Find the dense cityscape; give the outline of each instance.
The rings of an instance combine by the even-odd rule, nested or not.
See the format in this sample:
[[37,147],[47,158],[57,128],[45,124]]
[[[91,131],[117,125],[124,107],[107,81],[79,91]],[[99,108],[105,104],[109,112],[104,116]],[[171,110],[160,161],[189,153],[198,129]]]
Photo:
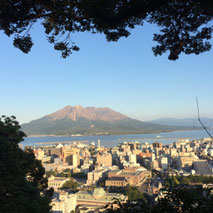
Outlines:
[[213,85],[212,59],[213,41],[213,0],[56,0],[0,0],[0,41],[1,45],[0,92],[0,213],[213,213],[213,101],[212,97]]
[[121,143],[117,146],[109,148],[102,147],[99,139],[97,148],[94,143],[89,144],[81,142],[71,143],[55,143],[55,145],[47,145],[33,148],[36,158],[41,161],[46,171],[46,175],[48,178],[48,186],[54,188],[54,194],[51,203],[53,213],[61,212],[65,213],[76,212],[101,212],[105,211],[108,205],[117,199],[124,203],[128,200],[132,200],[142,198],[145,194],[154,202],[163,196],[163,190],[171,184],[175,184],[206,185],[210,186],[213,181],[212,177],[213,173],[212,167],[213,163],[213,144],[211,138],[204,138],[199,140],[181,139],[165,146],[157,141],[153,143],[133,141],[128,141]]

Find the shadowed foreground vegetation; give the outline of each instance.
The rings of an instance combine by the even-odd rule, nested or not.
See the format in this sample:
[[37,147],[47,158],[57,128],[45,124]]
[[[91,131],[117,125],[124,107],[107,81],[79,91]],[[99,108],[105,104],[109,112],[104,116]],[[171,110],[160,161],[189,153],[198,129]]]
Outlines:
[[[213,212],[213,196],[211,193],[211,189],[203,189],[202,186],[178,185],[173,188],[168,190],[165,190],[159,198],[154,202],[148,199],[144,195],[144,198],[135,200],[130,199],[127,203],[123,203],[117,199],[113,204],[110,204],[105,212],[108,213],[125,213],[129,212],[152,213],[196,213]],[[120,207],[117,209],[113,209],[113,205],[117,204]]]
[[[49,213],[51,209],[50,204],[53,191],[47,189],[47,178],[45,178],[45,170],[42,166],[40,161],[36,160],[33,151],[28,149],[24,151],[20,149],[18,144],[22,141],[25,134],[21,131],[18,123],[15,119],[15,117],[1,117],[0,120],[0,189],[0,212],[3,213],[30,213]],[[202,185],[191,185],[188,183],[212,183],[212,177],[194,177],[196,176],[182,177],[177,177],[173,177],[166,180],[166,186],[162,191],[161,195],[155,201],[145,194],[140,193],[135,187],[127,187],[125,193],[129,198],[128,203],[123,203],[116,199],[114,203],[121,207],[117,209],[112,209],[110,204],[105,212],[125,212],[158,213],[194,213],[213,212],[213,195],[211,194],[212,188],[203,188]],[[70,176],[70,180],[64,184],[63,188],[67,189],[76,190],[77,184]],[[60,175],[70,175],[69,171]],[[52,174],[49,172],[48,176]]]

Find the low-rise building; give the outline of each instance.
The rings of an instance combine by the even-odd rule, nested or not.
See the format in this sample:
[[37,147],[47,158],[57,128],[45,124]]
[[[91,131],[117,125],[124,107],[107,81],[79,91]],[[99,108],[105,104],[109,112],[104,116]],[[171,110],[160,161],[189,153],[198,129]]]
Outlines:
[[65,182],[69,180],[69,178],[62,177],[58,177],[50,176],[52,177],[48,178],[48,187],[52,188],[51,187],[55,189],[53,190],[57,190],[56,191],[60,189],[63,185]]
[[107,177],[108,171],[110,170],[102,168],[101,169],[97,169],[87,173],[87,184],[90,185],[95,185],[100,181]]
[[105,183],[106,186],[109,187],[126,187],[128,184],[134,186],[141,182],[143,179],[149,176],[151,176],[151,174],[149,171],[145,170],[140,170],[140,167],[128,167],[127,169],[121,170],[110,171],[108,174],[108,178]]
[[196,158],[193,156],[181,156],[183,157],[178,157],[177,164],[178,162],[178,167],[180,168],[191,167],[193,163],[197,158]]
[[124,194],[112,193],[106,193],[103,188],[99,187],[97,188],[96,188],[91,192],[84,191],[80,191],[76,193],[77,199],[77,204],[78,208],[81,207],[83,207],[92,209],[94,210],[90,212],[93,212],[98,209],[102,209],[104,207],[108,204],[114,202],[115,199],[118,199],[122,202],[126,202],[127,200],[127,196],[122,195]]

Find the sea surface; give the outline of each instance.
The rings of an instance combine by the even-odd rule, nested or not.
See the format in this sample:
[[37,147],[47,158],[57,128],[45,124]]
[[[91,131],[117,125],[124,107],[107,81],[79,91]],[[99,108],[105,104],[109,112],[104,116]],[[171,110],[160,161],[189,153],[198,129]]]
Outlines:
[[[152,143],[157,141],[162,143],[166,145],[166,144],[170,144],[174,142],[179,140],[179,138],[183,137],[185,138],[190,137],[191,140],[196,139],[205,138],[209,137],[207,133],[203,130],[195,130],[193,131],[180,131],[166,132],[150,134],[145,134],[123,135],[110,135],[88,136],[56,136],[34,137],[26,137],[23,142],[20,143],[24,146],[38,146],[47,145],[45,144],[37,144],[35,143],[50,142],[58,142],[71,141],[72,143],[75,141],[88,141],[87,144],[90,143],[94,142],[97,147],[98,141],[99,139],[101,143],[101,146],[107,147],[113,147],[124,141],[138,141],[141,143],[145,142]],[[213,129],[211,132],[212,136],[213,134]],[[170,139],[165,139],[165,138],[169,138]]]

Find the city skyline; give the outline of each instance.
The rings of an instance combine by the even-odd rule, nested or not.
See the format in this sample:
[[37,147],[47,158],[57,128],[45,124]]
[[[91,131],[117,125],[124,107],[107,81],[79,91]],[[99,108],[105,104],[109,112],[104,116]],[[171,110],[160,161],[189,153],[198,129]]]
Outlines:
[[116,1],[112,0],[86,1],[22,1],[5,1],[0,2],[0,35],[1,39],[0,90],[0,212],[12,213],[16,212],[29,213],[87,213],[148,212],[152,213],[179,212],[213,212],[213,101],[212,97],[213,85],[212,59],[213,47],[213,1]]
[[37,24],[32,31],[32,36],[36,44],[27,56],[12,46],[12,40],[1,33],[2,37],[2,51],[1,58],[2,60],[0,72],[1,82],[0,88],[2,92],[0,96],[1,100],[0,111],[1,115],[15,115],[20,123],[24,123],[41,117],[51,113],[68,105],[76,105],[102,107],[107,107],[133,118],[146,121],[164,117],[184,118],[189,117],[195,117],[197,113],[195,100],[195,96],[198,96],[201,114],[204,117],[213,117],[213,103],[210,92],[213,88],[211,81],[213,74],[211,70],[211,63],[212,51],[197,56],[193,55],[181,55],[179,60],[174,62],[167,59],[168,54],[159,57],[155,57],[151,49],[154,44],[152,40],[153,33],[157,31],[156,27],[145,24],[143,28],[138,27],[133,31],[130,37],[121,39],[115,43],[107,43],[103,35],[93,35],[89,33],[77,33],[72,36],[73,40],[81,49],[66,59],[60,58],[60,53],[56,52],[53,48],[46,40],[42,30]]

